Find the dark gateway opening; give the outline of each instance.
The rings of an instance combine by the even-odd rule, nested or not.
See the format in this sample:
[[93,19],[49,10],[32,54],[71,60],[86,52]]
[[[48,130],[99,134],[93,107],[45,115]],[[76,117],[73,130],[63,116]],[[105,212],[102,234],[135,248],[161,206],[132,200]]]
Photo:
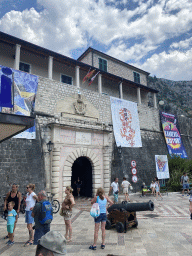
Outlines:
[[85,157],[78,157],[80,158],[76,159],[72,167],[72,174],[71,185],[74,190],[73,195],[76,196],[77,196],[77,188],[75,184],[74,184],[77,180],[79,176],[80,181],[82,181],[82,183],[80,191],[80,196],[91,197],[92,197],[92,166],[90,161]]

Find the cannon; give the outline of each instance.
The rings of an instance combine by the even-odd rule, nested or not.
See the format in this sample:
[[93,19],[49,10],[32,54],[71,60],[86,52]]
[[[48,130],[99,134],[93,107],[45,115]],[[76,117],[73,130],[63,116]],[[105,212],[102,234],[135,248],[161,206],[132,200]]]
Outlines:
[[150,200],[149,202],[139,203],[129,203],[126,201],[124,201],[120,204],[115,204],[108,208],[108,212],[106,224],[106,229],[108,230],[115,226],[116,229],[118,233],[122,233],[124,231],[126,234],[127,228],[134,227],[135,229],[138,225],[138,222],[136,216],[136,212],[139,211],[153,211],[154,209],[154,203]]

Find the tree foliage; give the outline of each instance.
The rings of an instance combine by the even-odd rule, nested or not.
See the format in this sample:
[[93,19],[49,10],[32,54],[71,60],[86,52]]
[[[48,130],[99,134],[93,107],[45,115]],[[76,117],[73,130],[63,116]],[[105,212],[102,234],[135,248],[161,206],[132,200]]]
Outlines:
[[185,159],[179,158],[181,157],[174,156],[173,158],[169,157],[168,162],[169,168],[170,178],[167,184],[169,189],[173,191],[180,191],[181,189],[181,177],[185,171],[188,175],[191,183],[192,179],[192,160]]

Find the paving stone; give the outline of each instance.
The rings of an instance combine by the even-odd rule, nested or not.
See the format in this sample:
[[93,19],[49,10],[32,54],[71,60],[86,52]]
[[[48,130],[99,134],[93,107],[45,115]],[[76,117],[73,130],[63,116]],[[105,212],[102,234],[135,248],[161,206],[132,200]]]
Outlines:
[[[73,229],[73,242],[67,244],[67,255],[97,256],[111,254],[117,256],[135,256],[140,255],[145,256],[167,256],[171,255],[178,256],[191,256],[192,246],[192,228],[188,213],[189,203],[187,197],[182,200],[180,194],[173,194],[164,199],[163,203],[171,209],[172,205],[183,210],[183,214],[172,212],[170,217],[169,215],[165,216],[166,210],[159,212],[157,208],[153,211],[161,216],[156,219],[146,218],[146,212],[140,212],[136,215],[139,220],[139,225],[137,229],[130,229],[125,233],[118,234],[115,229],[106,230],[106,246],[105,250],[100,250],[101,238],[101,229],[99,232],[99,237],[96,251],[89,250],[88,247],[93,243],[94,227],[94,223],[93,219],[90,215],[88,209],[90,209],[90,202],[88,203],[83,202],[84,212],[82,210],[81,199],[76,205],[73,211],[73,221],[72,225]],[[17,226],[15,234],[15,244],[9,248],[5,245],[6,240],[2,239],[6,234],[6,222],[2,219],[0,219],[0,256],[35,256],[36,246],[23,247],[24,242],[26,242],[28,238],[28,233],[23,215],[21,213]],[[57,213],[51,225],[51,230],[59,230],[64,236],[65,232],[65,227],[63,218]],[[136,195],[131,195],[131,199],[137,202],[141,202],[141,199]]]

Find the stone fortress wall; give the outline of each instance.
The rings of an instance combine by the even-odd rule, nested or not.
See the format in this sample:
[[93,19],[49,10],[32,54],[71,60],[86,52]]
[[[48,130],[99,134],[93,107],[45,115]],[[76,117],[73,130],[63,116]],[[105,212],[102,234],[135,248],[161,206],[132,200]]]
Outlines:
[[[124,148],[122,153],[124,160],[124,167],[114,142],[114,137],[112,131],[112,125],[110,103],[110,95],[100,94],[96,92],[81,88],[80,91],[84,99],[91,104],[92,108],[98,110],[98,117],[91,121],[85,118],[80,120],[75,114],[70,114],[62,116],[61,111],[62,106],[58,107],[58,103],[66,105],[70,98],[74,99],[78,94],[79,89],[74,86],[67,85],[47,78],[39,77],[39,82],[35,110],[37,114],[36,122],[37,132],[37,140],[11,139],[0,144],[0,155],[1,195],[9,189],[9,184],[15,182],[19,184],[22,192],[25,192],[25,187],[28,182],[35,183],[38,191],[45,187],[54,191],[58,196],[63,197],[63,188],[70,184],[71,167],[75,159],[80,156],[84,155],[92,159],[95,170],[95,180],[93,193],[95,193],[97,187],[101,185],[100,179],[107,192],[110,180],[117,176],[122,179],[124,170],[131,181],[131,160],[137,161],[138,179],[135,189],[139,190],[141,184],[144,180],[148,185],[155,176],[155,155],[168,154],[167,149],[161,128],[158,109],[149,107],[144,104],[138,106],[138,110],[143,148]],[[65,155],[67,154],[65,162],[60,158],[63,145],[58,144],[55,140],[54,149],[51,155],[47,153],[46,144],[49,140],[53,140],[53,130],[62,125],[63,134],[68,129],[75,132],[80,131],[87,132],[87,129],[95,131],[98,134],[107,136],[106,148],[103,151],[103,144],[99,146],[92,145],[88,148],[68,143]],[[180,118],[179,120],[182,137],[188,156],[192,157],[191,120],[189,119]],[[102,165],[98,156],[101,151],[104,155]],[[62,172],[67,173],[61,185],[59,181],[62,177]],[[132,97],[124,92],[124,97]],[[101,180],[101,170],[105,175]],[[96,155],[90,150],[95,150]],[[106,168],[104,171],[104,160]],[[98,162],[101,166],[97,166]],[[62,167],[59,163],[62,162]]]

